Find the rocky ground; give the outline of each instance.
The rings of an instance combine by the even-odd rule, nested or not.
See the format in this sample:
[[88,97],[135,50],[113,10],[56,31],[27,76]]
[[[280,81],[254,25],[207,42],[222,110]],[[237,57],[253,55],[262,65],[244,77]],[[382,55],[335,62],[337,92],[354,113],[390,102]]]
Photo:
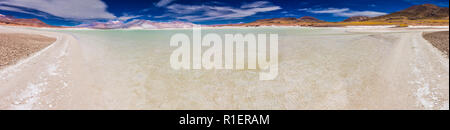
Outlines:
[[51,38],[39,35],[22,34],[8,33],[0,33],[0,69],[8,65],[10,65],[15,63],[19,60],[28,56],[46,47],[51,44],[57,40],[55,38]]

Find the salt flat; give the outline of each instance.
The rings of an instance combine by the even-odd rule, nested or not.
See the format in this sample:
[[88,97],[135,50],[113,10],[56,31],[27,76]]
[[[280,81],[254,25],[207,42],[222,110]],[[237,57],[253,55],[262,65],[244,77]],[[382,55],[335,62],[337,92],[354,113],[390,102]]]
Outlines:
[[272,33],[279,34],[279,76],[273,81],[262,81],[258,79],[258,72],[250,70],[173,70],[169,65],[170,54],[175,48],[169,46],[170,37],[177,33],[188,33],[192,30],[53,30],[42,30],[0,27],[0,32],[13,32],[39,34],[56,38],[56,43],[13,66],[0,70],[0,109],[448,109],[449,98],[449,67],[448,58],[422,38],[422,32],[441,31],[442,29],[360,28],[277,28],[271,27],[259,28],[205,29],[205,33],[231,34],[236,33]]

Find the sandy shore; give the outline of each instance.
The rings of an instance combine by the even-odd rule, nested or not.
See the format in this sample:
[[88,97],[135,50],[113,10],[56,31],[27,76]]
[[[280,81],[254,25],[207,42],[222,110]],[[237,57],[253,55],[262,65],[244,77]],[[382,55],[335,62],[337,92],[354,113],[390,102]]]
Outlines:
[[[80,105],[76,102],[83,98],[82,94],[75,94],[79,89],[90,90],[82,85],[75,87],[68,88],[76,79],[81,85],[84,81],[78,79],[89,73],[83,68],[82,57],[76,40],[70,35],[59,33],[39,31],[17,27],[4,27],[0,26],[0,33],[16,33],[32,35],[40,35],[56,39],[54,43],[43,49],[17,62],[16,64],[8,66],[0,70],[0,109],[17,109],[21,110],[38,109],[75,109]],[[67,103],[71,105],[60,105],[60,103]],[[72,98],[75,98],[79,100],[73,100]]]
[[0,33],[0,69],[8,65],[10,65],[14,64],[19,60],[27,57],[34,53],[39,51],[53,43],[53,42],[57,40],[55,38],[51,38],[39,35],[24,34],[4,33]]
[[[52,45],[13,65],[0,70],[0,109],[171,109],[311,109],[448,109],[449,97],[449,63],[439,50],[435,48],[422,37],[423,32],[438,31],[434,29],[346,29],[347,35],[319,36],[328,40],[321,40],[316,36],[306,37],[310,44],[296,44],[292,43],[280,44],[281,53],[280,76],[281,80],[263,82],[238,79],[223,80],[231,76],[237,76],[246,73],[236,72],[228,73],[222,77],[204,77],[212,80],[208,83],[195,84],[195,77],[184,77],[179,72],[160,67],[152,71],[155,75],[142,84],[135,84],[131,87],[128,82],[114,82],[110,79],[116,77],[130,78],[126,69],[120,73],[116,73],[117,65],[105,66],[111,62],[88,60],[95,54],[101,54],[103,46],[97,46],[86,41],[93,41],[80,35],[58,33],[14,28],[0,27],[0,33],[13,33],[38,34],[57,39]],[[236,82],[248,83],[252,85],[237,86]],[[230,86],[210,87],[219,83]],[[137,86],[151,84],[151,89]],[[310,52],[315,49],[326,49],[321,52]],[[181,79],[169,82],[169,78]],[[294,70],[290,67],[301,67]],[[194,74],[188,72],[184,75]],[[295,54],[285,54],[294,52]]]
[[448,56],[449,52],[449,31],[444,31],[440,32],[434,32],[424,33],[424,38],[430,42],[430,43],[441,51]]

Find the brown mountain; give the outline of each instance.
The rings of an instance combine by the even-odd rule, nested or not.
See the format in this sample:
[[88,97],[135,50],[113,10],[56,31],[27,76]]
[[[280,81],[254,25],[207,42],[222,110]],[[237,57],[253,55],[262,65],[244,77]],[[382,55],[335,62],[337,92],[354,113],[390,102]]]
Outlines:
[[435,5],[429,4],[425,4],[423,5],[418,5],[396,12],[387,15],[375,17],[357,16],[348,18],[342,22],[328,22],[317,19],[313,17],[307,16],[300,18],[279,18],[265,19],[259,20],[249,23],[240,24],[222,25],[216,25],[219,26],[273,26],[271,25],[280,26],[305,26],[328,27],[353,26],[390,25],[406,26],[411,25],[441,26],[449,26],[449,8],[445,7],[439,7]]
[[431,4],[425,4],[423,5],[419,5],[413,6],[404,10],[393,13],[387,15],[371,18],[371,20],[388,20],[386,21],[394,20],[398,20],[402,19],[407,20],[412,20],[431,19],[448,19],[449,17],[449,8],[445,7],[439,7],[435,5]]
[[298,20],[302,22],[315,23],[319,23],[324,22],[326,21],[320,20],[319,19],[309,16],[305,16],[298,19]]
[[12,16],[1,15],[0,13],[0,25],[7,25],[20,26],[24,26],[41,27],[55,27],[57,26],[52,26],[47,24],[43,22],[38,19],[34,18],[35,19],[19,19]]
[[351,17],[343,21],[344,22],[355,22],[366,21],[370,19],[370,17],[364,16],[354,16],[352,17]]
[[304,16],[306,17],[296,18],[291,17],[283,18],[279,18],[263,19],[259,20],[249,23],[240,24],[228,25],[223,25],[226,26],[273,26],[271,25],[280,26],[311,26],[313,22],[314,23],[319,23],[326,22],[316,18],[308,16]]

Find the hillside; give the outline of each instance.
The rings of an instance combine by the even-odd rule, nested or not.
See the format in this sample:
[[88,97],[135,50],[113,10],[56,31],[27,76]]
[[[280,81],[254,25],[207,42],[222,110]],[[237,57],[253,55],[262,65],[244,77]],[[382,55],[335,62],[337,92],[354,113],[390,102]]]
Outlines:
[[52,26],[45,23],[40,20],[35,18],[31,19],[24,19],[16,18],[12,16],[1,15],[0,13],[0,25],[4,25],[19,26],[23,26],[40,27],[55,27],[57,26]]
[[352,17],[351,17],[343,21],[344,22],[357,22],[366,21],[370,19],[370,17],[364,16],[354,16]]
[[278,18],[266,19],[258,20],[253,22],[241,24],[221,25],[224,26],[311,26],[315,23],[321,23],[326,22],[313,17],[307,16],[303,16],[305,17],[297,18],[290,17],[284,18]]
[[302,22],[315,23],[321,23],[326,21],[320,20],[319,19],[309,16],[305,16],[298,19],[298,20]]
[[439,7],[435,5],[429,4],[425,4],[423,5],[419,5],[413,6],[404,10],[393,13],[387,15],[371,18],[371,20],[386,20],[386,21],[402,19],[412,20],[431,19],[448,19],[449,17],[449,8],[445,7]]
[[449,8],[445,7],[439,7],[435,5],[429,4],[425,4],[423,5],[419,5],[413,6],[404,10],[403,10],[386,15],[372,18],[369,19],[368,22],[382,22],[392,24],[416,25],[435,25],[444,26],[442,25],[448,26],[449,24]]

